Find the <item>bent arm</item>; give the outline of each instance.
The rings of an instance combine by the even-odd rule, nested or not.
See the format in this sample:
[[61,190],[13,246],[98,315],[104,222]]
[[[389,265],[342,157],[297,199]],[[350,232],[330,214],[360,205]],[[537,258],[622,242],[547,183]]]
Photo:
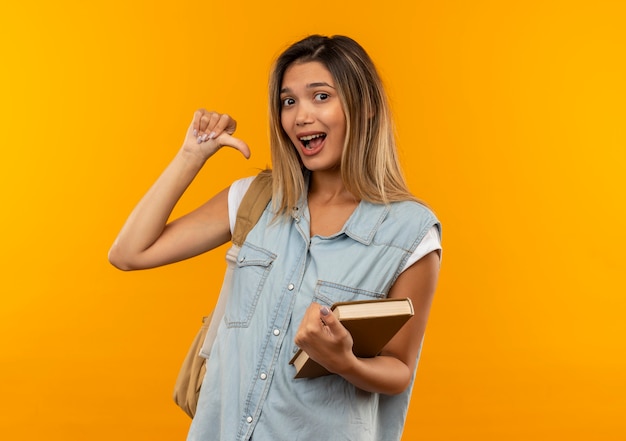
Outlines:
[[228,189],[224,190],[197,209],[175,221],[168,223],[168,219],[178,201],[204,165],[207,159],[224,145],[234,146],[248,158],[249,152],[247,145],[239,140],[230,136],[234,131],[236,123],[226,115],[198,111],[194,116],[181,149],[131,213],[109,251],[109,261],[120,270],[132,270],[150,268],[176,262],[199,254],[221,245],[231,239],[228,218]]
[[[343,377],[358,388],[369,392],[382,393],[391,395],[401,393],[409,386],[417,361],[438,278],[440,259],[437,251],[433,251],[420,259],[399,276],[389,293],[388,298],[411,298],[414,308],[415,314],[384,348],[380,355],[372,358],[357,358],[352,351],[352,339],[349,333],[333,315],[323,316],[318,306],[309,308],[298,332],[296,344],[305,350],[311,357],[330,371]],[[326,325],[320,330],[319,322],[322,317]]]
[[223,190],[202,206],[188,214],[172,222],[166,223],[174,207],[201,167],[179,153],[131,213],[109,251],[109,261],[118,268],[124,270],[133,270],[151,268],[179,261],[197,255],[221,245],[230,239],[228,216],[227,189]]
[[393,298],[402,298],[409,297],[413,303],[415,314],[385,347],[379,356],[371,358],[361,358],[353,357],[352,362],[341,367],[339,374],[358,387],[369,391],[390,394],[400,393],[408,387],[415,369],[426,327],[437,282],[440,265],[440,258],[438,252],[434,251],[419,260],[400,275],[391,290],[388,297]]

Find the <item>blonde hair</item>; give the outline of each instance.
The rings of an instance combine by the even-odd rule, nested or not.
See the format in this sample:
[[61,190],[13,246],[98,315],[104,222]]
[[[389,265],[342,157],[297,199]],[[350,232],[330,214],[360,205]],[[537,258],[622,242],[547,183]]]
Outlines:
[[323,64],[333,77],[346,118],[346,137],[340,167],[344,185],[356,198],[375,203],[387,203],[415,199],[408,189],[400,166],[395,139],[395,130],[388,101],[381,79],[370,57],[358,43],[348,37],[342,36],[327,37],[318,35],[312,35],[290,46],[276,60],[270,77],[269,92],[270,139],[273,168],[273,180],[274,208],[278,214],[288,214],[305,192],[304,171],[299,156],[281,124],[281,108],[280,91],[285,71],[293,64],[315,61]]

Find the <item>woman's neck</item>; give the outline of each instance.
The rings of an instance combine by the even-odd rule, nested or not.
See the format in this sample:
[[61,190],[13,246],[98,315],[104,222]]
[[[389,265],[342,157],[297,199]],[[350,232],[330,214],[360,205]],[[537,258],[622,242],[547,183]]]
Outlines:
[[310,236],[330,236],[340,231],[357,206],[359,201],[353,194],[348,191],[342,181],[340,173],[329,173],[316,171],[310,174],[308,198],[308,206],[310,218]]
[[358,202],[352,193],[347,190],[343,182],[340,171],[317,171],[310,174],[309,187],[308,192],[309,200],[312,198],[321,203],[329,203]]

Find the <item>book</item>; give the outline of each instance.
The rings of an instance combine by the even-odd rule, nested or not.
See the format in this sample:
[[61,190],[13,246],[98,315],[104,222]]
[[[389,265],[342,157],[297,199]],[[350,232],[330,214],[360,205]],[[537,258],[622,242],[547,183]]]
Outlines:
[[[382,299],[333,303],[330,310],[350,333],[353,339],[353,351],[356,356],[362,358],[373,357],[379,354],[383,348],[414,314],[413,306],[409,298],[395,299]],[[299,349],[289,363],[296,368],[296,374],[294,378],[311,378],[331,374],[326,369],[310,358],[305,351]]]

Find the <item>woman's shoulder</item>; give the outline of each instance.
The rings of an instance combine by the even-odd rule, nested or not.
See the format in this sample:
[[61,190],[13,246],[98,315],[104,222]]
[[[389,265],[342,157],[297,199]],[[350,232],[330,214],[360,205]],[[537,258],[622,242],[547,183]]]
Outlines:
[[244,178],[238,179],[233,182],[230,187],[229,194],[232,194],[235,199],[241,200],[247,191],[255,177],[256,176],[250,176]]
[[421,239],[433,226],[441,233],[441,224],[433,209],[421,202],[410,200],[390,203],[388,213],[380,227],[386,230],[393,230],[403,234],[413,235]]
[[358,208],[348,222],[345,230],[348,235],[366,244],[377,242],[408,249],[412,247],[414,243],[420,241],[433,226],[440,230],[440,223],[433,211],[423,204],[413,201],[404,201],[385,204],[380,204],[361,201]]
[[422,202],[414,200],[403,201],[393,202],[389,204],[390,214],[409,221],[413,219],[418,219],[437,220],[437,217],[433,209],[432,209],[426,204]]
[[249,176],[249,177],[238,179],[231,184],[228,194],[228,202],[229,220],[231,235],[234,230],[234,226],[236,219],[238,209],[247,191],[254,180],[255,176]]

